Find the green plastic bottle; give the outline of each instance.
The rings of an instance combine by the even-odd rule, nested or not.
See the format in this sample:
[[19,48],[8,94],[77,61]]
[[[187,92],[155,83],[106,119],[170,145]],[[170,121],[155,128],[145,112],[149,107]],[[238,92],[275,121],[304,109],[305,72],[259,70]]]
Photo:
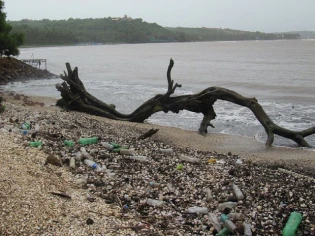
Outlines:
[[83,138],[79,139],[78,143],[84,145],[93,144],[98,143],[98,137],[93,137],[89,138]]
[[298,212],[291,212],[290,216],[283,230],[283,236],[294,236],[296,231],[297,231],[298,227],[302,220],[302,215]]
[[112,151],[112,152],[117,153],[119,153],[121,149],[119,148],[114,148]]
[[217,234],[215,235],[218,236],[227,236],[229,233],[230,232],[229,229],[225,228],[224,228]]
[[64,144],[67,146],[71,146],[70,147],[74,146],[74,142],[70,140],[64,140]]
[[120,148],[120,145],[112,142],[109,144],[111,145],[115,148],[113,149],[116,149]]
[[42,142],[40,141],[36,141],[38,142],[31,142],[28,144],[32,147],[37,147],[42,145]]

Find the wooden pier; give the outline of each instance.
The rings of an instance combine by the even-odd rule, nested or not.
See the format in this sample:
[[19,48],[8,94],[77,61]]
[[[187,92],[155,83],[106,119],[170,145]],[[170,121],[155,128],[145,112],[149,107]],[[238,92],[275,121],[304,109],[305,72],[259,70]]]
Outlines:
[[45,63],[45,68],[47,71],[47,60],[45,59],[21,59],[21,61],[23,61],[25,63],[29,64],[29,65],[38,67],[40,69],[41,64],[44,63]]

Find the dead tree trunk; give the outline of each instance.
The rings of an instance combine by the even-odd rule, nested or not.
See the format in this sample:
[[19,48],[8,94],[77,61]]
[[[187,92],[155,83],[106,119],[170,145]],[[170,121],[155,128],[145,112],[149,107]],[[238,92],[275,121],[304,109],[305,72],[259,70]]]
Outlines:
[[123,114],[117,111],[114,105],[108,104],[99,100],[87,92],[83,84],[78,75],[78,67],[72,70],[69,63],[66,63],[68,73],[64,72],[61,78],[65,81],[61,84],[57,84],[56,88],[60,91],[62,99],[57,102],[57,105],[64,107],[70,110],[75,110],[116,120],[120,120],[134,122],[142,122],[148,118],[154,113],[162,111],[166,113],[170,111],[176,113],[182,110],[186,110],[197,113],[202,113],[204,117],[201,122],[199,130],[199,134],[206,135],[208,126],[214,126],[210,123],[216,116],[213,105],[218,99],[228,101],[249,108],[253,113],[264,128],[268,136],[265,146],[271,146],[274,140],[275,134],[295,141],[299,146],[306,147],[311,147],[304,138],[315,133],[315,127],[300,131],[294,131],[286,129],[277,125],[272,121],[258,102],[256,98],[247,98],[233,91],[219,87],[209,87],[199,93],[191,95],[171,96],[177,88],[182,86],[174,82],[171,78],[171,71],[175,62],[171,59],[167,71],[168,91],[164,94],[157,95],[145,102],[130,114]]

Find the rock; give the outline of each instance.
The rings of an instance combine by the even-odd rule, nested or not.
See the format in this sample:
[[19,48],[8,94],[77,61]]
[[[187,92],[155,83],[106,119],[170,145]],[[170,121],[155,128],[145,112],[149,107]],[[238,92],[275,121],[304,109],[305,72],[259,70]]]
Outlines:
[[45,165],[48,164],[49,164],[61,167],[62,165],[62,164],[61,160],[57,157],[53,155],[50,155],[46,158]]

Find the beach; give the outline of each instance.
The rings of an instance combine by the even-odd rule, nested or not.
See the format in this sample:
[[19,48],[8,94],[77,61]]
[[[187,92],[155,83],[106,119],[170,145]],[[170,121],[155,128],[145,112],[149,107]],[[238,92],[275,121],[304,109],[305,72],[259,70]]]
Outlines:
[[[242,223],[249,222],[254,235],[279,235],[292,210],[302,212],[303,220],[299,229],[303,235],[314,235],[315,204],[311,199],[315,192],[314,183],[315,152],[311,150],[276,147],[267,148],[255,139],[238,136],[208,133],[207,137],[199,136],[196,131],[189,131],[177,128],[117,121],[75,112],[66,111],[54,106],[56,100],[48,97],[22,96],[18,100],[16,94],[3,93],[6,110],[1,116],[2,122],[17,127],[27,120],[32,120],[41,127],[36,139],[44,140],[41,149],[29,147],[28,144],[33,138],[9,132],[0,132],[1,144],[1,188],[5,190],[1,192],[2,203],[1,212],[3,219],[0,228],[1,235],[28,235],[32,234],[51,235],[190,235],[198,233],[202,235],[212,235],[217,231],[208,218],[198,214],[190,214],[184,213],[189,207],[196,206],[206,207],[219,217],[218,204],[228,201],[237,202],[237,208],[230,211],[242,213],[246,220],[235,221],[239,231],[242,232]],[[137,154],[151,158],[147,163],[128,160],[122,155],[108,151],[101,151],[99,146],[86,146],[86,151],[94,157],[94,161],[107,167],[108,172],[97,173],[76,159],[76,170],[69,168],[69,161],[81,148],[79,144],[70,149],[61,143],[63,139],[89,137],[95,135],[102,137],[102,141],[114,141],[135,150]],[[244,193],[245,199],[235,199],[231,183],[236,183]],[[145,140],[136,139],[151,128],[160,129],[156,134]],[[60,159],[62,167],[46,164],[48,155],[53,155]],[[148,206],[148,199],[160,199],[165,204],[161,207]],[[198,164],[180,161],[183,154],[198,159]],[[204,189],[207,185],[211,189],[213,199],[208,203]],[[147,182],[160,183],[161,187],[147,190]],[[72,199],[56,196],[51,192],[67,193]],[[173,149],[171,155],[163,154],[162,149]],[[176,170],[177,163],[183,163],[184,167],[182,171]],[[295,172],[290,174],[280,171],[283,169]],[[215,158],[216,164],[207,161]]]

